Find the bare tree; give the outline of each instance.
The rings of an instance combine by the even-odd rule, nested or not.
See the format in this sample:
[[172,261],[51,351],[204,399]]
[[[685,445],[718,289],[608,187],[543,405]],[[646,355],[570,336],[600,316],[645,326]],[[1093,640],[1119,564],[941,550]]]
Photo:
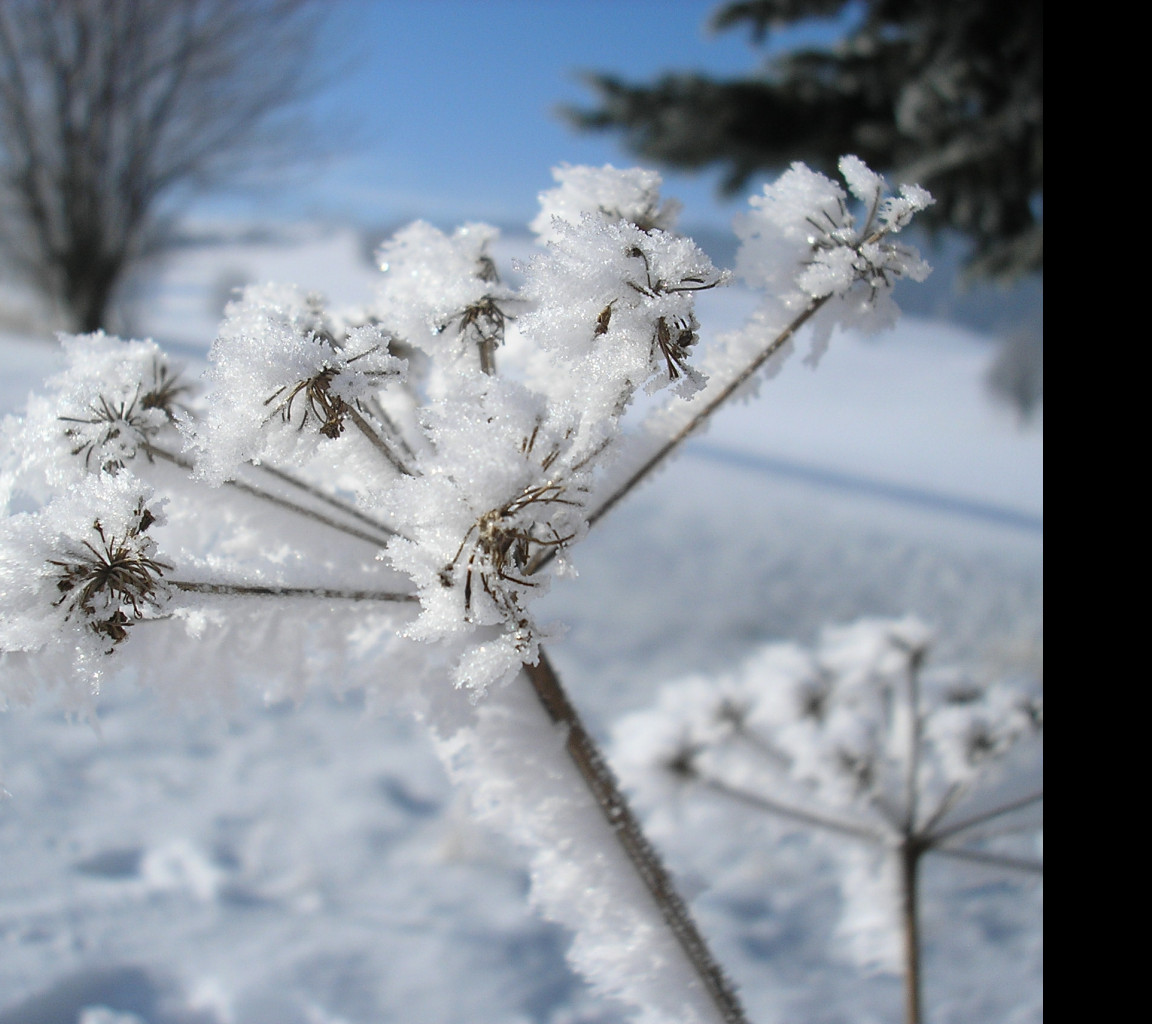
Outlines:
[[0,246],[8,260],[63,312],[72,327],[86,332],[102,327],[124,274],[167,239],[175,198],[233,176],[266,159],[311,79],[305,57],[320,13],[313,0],[5,0],[0,9]]

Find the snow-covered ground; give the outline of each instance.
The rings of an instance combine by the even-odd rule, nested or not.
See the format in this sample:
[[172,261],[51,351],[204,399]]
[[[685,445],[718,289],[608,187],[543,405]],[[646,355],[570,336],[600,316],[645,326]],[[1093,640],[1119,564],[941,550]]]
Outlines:
[[[314,688],[301,705],[263,699],[263,688],[175,709],[124,679],[111,679],[94,723],[69,722],[47,698],[0,716],[0,775],[9,795],[0,804],[0,1024],[92,1024],[609,1024],[620,1010],[594,997],[563,961],[568,937],[527,906],[524,854],[473,823],[453,792],[420,725],[404,717],[367,715],[361,695]],[[812,640],[824,623],[913,612],[937,627],[939,658],[962,660],[988,674],[1040,674],[1042,654],[1042,426],[1023,426],[988,399],[981,380],[994,351],[989,340],[946,324],[910,318],[881,338],[839,337],[815,373],[796,359],[752,401],[724,410],[709,431],[602,523],[572,555],[581,575],[554,585],[547,608],[569,631],[550,651],[574,698],[601,738],[622,714],[651,704],[660,685],[688,672],[720,672],[768,639]],[[768,827],[735,810],[723,831],[669,842],[672,863],[757,1024],[864,1024],[899,1018],[899,979],[861,970],[838,940],[834,862],[817,840],[792,834],[775,843]],[[1041,920],[1037,886],[986,868],[948,863],[928,871],[926,999],[932,1024],[1033,1024],[1041,1020]],[[258,239],[185,249],[172,257],[138,308],[139,326],[195,367],[205,351],[227,287],[256,280],[294,281],[346,304],[366,299],[374,277],[356,232],[304,227],[287,244]],[[54,348],[40,339],[1,335],[0,413],[14,411],[57,362]],[[722,327],[741,318],[747,298],[730,292],[702,296],[701,322]],[[193,669],[179,688],[200,686]]]

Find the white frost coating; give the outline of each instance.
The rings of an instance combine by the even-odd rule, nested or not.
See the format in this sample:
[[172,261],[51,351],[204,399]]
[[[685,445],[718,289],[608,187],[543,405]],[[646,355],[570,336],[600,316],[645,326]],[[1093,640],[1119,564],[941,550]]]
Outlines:
[[377,258],[384,275],[377,291],[374,313],[397,337],[434,357],[429,393],[439,396],[449,384],[441,377],[480,372],[476,351],[477,334],[497,347],[501,342],[507,311],[504,307],[515,298],[514,291],[502,285],[488,250],[500,233],[492,226],[475,222],[457,228],[451,236],[420,220],[399,232],[379,248]]
[[866,620],[825,631],[818,646],[810,652],[789,644],[770,645],[753,655],[739,669],[718,679],[691,677],[666,687],[654,708],[626,717],[614,727],[612,749],[623,776],[646,807],[659,808],[673,798],[722,801],[724,787],[776,802],[762,812],[798,827],[828,831],[834,838],[842,866],[840,935],[846,948],[864,967],[899,972],[898,864],[894,856],[906,827],[925,837],[988,806],[1018,749],[1038,756],[1043,707],[1032,686],[1009,680],[992,686],[953,667],[927,668],[924,661],[934,638],[923,622],[907,620]]
[[479,647],[457,671],[457,682],[481,694],[493,683],[508,680],[524,661],[535,661],[539,634],[527,603],[547,590],[548,576],[527,574],[530,557],[576,540],[585,530],[581,473],[564,471],[569,444],[564,434],[557,435],[546,420],[547,407],[542,398],[510,380],[480,375],[461,379],[454,388],[454,401],[437,403],[428,412],[424,429],[437,454],[438,471],[399,480],[388,497],[388,512],[406,525],[405,536],[393,540],[388,549],[392,563],[411,577],[421,598],[421,615],[405,632],[414,639],[437,640],[484,626],[503,627],[505,638]]
[[625,221],[610,224],[589,216],[575,225],[557,224],[547,254],[534,258],[526,269],[525,294],[534,307],[520,322],[520,331],[553,357],[560,370],[548,384],[554,396],[570,402],[579,413],[579,452],[590,452],[615,433],[616,425],[639,387],[652,391],[671,385],[676,394],[686,397],[704,386],[704,377],[691,365],[698,336],[694,293],[727,283],[727,275],[720,272],[693,242],[656,230],[645,231]]
[[165,568],[150,529],[163,524],[162,501],[153,498],[151,488],[127,473],[84,475],[38,511],[19,513],[0,520],[0,653],[35,652],[50,646],[73,652],[72,664],[77,682],[98,681],[100,664],[137,621],[155,613],[168,595],[162,580]]
[[577,225],[588,215],[609,223],[626,221],[644,230],[654,229],[671,230],[681,209],[680,203],[674,200],[662,201],[660,194],[662,180],[658,172],[637,168],[620,170],[609,164],[599,168],[562,164],[551,172],[559,187],[539,193],[541,211],[529,226],[543,244],[556,241],[563,224]]
[[139,457],[148,457],[147,448],[169,434],[175,444],[174,419],[184,411],[183,401],[189,390],[158,346],[152,341],[125,341],[100,333],[60,338],[66,361],[65,370],[46,381],[47,394],[30,397],[23,418],[7,418],[0,433],[0,502],[8,503],[17,496],[26,503],[40,504],[87,473],[115,474]]
[[[931,270],[915,250],[887,239],[909,223],[913,214],[931,204],[932,198],[924,189],[902,186],[900,198],[884,198],[885,181],[855,156],[844,156],[839,166],[852,194],[863,206],[862,217],[853,213],[847,203],[847,194],[836,183],[801,164],[794,164],[778,181],[750,200],[753,210],[737,221],[736,229],[743,242],[737,256],[737,273],[755,287],[766,289],[772,307],[785,315],[798,312],[814,299],[834,298],[817,318],[818,329],[814,339],[811,360],[818,360],[835,325],[875,331],[892,325],[899,312],[889,297],[893,282],[901,277],[922,281]],[[796,267],[805,267],[797,277]]]
[[[716,339],[696,365],[706,385],[682,403],[668,403],[651,411],[644,424],[649,452],[664,440],[700,423],[717,402],[754,395],[759,380],[776,375],[795,347],[788,333],[800,318],[808,317],[809,365],[816,366],[836,328],[857,328],[872,332],[892,325],[900,312],[890,296],[896,279],[923,280],[931,270],[915,250],[889,239],[933,200],[923,188],[902,186],[899,198],[884,198],[884,181],[855,157],[844,157],[841,167],[855,196],[865,205],[860,217],[847,205],[848,194],[832,180],[798,163],[749,201],[752,209],[736,219],[734,227],[742,242],[736,257],[735,274],[765,296],[745,326]],[[616,465],[613,481],[604,481],[604,493],[611,493],[646,456],[634,452],[630,461]],[[771,349],[771,355],[734,395],[728,392],[750,365]]]
[[544,916],[574,930],[574,939],[567,958],[589,980],[597,991],[621,1001],[632,1010],[627,1019],[638,1024],[719,1024],[718,1016],[644,886],[635,877],[614,834],[603,819],[563,749],[565,735],[550,723],[529,686],[516,685],[494,690],[478,708],[475,724],[440,742],[440,751],[455,781],[468,793],[478,816],[531,850],[532,900]]
[[205,421],[189,428],[189,447],[195,452],[198,475],[216,485],[232,477],[240,465],[252,460],[272,459],[294,466],[313,454],[324,439],[335,439],[344,432],[347,409],[384,388],[388,382],[401,380],[406,364],[388,353],[388,336],[380,327],[368,326],[352,330],[342,345],[337,345],[326,324],[319,298],[289,286],[253,286],[246,289],[241,299],[225,308],[226,318],[210,352],[208,409]]

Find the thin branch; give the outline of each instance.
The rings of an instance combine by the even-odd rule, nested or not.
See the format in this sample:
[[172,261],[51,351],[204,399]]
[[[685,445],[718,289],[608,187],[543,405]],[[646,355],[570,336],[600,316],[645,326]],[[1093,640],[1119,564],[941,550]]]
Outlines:
[[748,727],[746,723],[741,722],[734,727],[734,734],[741,739],[753,750],[778,767],[788,767],[791,763],[790,758],[766,739]]
[[678,431],[663,443],[659,449],[611,495],[589,516],[589,526],[593,525],[643,480],[720,407],[748,382],[795,334],[803,326],[832,298],[828,295],[814,300],[739,374]]
[[[594,525],[684,442],[722,405],[746,384],[831,298],[831,294],[814,300],[743,370],[678,431],[661,445],[658,450],[588,517],[589,526]],[[528,573],[532,574],[545,566],[556,556],[557,548],[539,552],[528,568]]]
[[277,467],[264,463],[252,463],[253,467],[291,486],[361,522],[379,531],[386,536],[400,536],[399,531],[371,517],[355,506],[342,501],[313,485]]
[[630,808],[618,783],[594,741],[586,730],[542,650],[537,665],[525,665],[525,673],[551,719],[567,728],[566,749],[603,814],[660,910],[662,915],[727,1024],[747,1024],[747,1020],[735,990],[712,955],[682,899],[676,891],[670,876]]
[[942,846],[932,848],[932,853],[956,859],[969,861],[1031,874],[1043,875],[1043,862],[1037,859],[1015,857],[1008,855],[968,849]]
[[906,835],[910,835],[915,831],[919,808],[920,779],[923,741],[923,725],[920,707],[921,702],[920,669],[925,651],[921,648],[908,648],[902,643],[897,645],[907,656],[907,670],[909,729],[905,798],[906,819],[905,826]]
[[895,834],[902,835],[906,833],[907,825],[906,815],[902,815],[882,794],[872,794],[869,799],[871,804],[890,826]]
[[968,791],[968,784],[956,782],[951,784],[948,788],[936,809],[928,818],[924,825],[918,830],[922,836],[930,836],[937,825],[956,805]]
[[883,842],[888,839],[885,833],[865,824],[854,822],[817,812],[794,807],[731,785],[723,780],[696,772],[689,776],[705,787],[729,798],[773,815],[874,843]]
[[[994,823],[974,827],[966,831],[959,837],[959,841],[968,844],[1005,836],[1020,835],[1026,833],[1036,833],[1042,830],[1040,823],[1025,816],[1015,817],[1007,816],[1000,819],[998,824]],[[928,841],[933,841],[932,837],[928,837]]]
[[[321,523],[333,529],[369,543],[376,547],[384,547],[388,542],[388,538],[366,532],[328,517],[322,513],[239,480],[225,480],[225,485],[299,515]],[[190,461],[165,449],[149,444],[146,449],[149,454],[163,459],[190,472],[194,467]],[[373,522],[373,527],[390,536],[398,536],[397,530]],[[330,503],[348,512],[346,507],[332,499]]]
[[406,476],[414,476],[413,472],[393,450],[378,432],[372,426],[357,409],[351,406],[347,406],[347,413],[362,434],[384,455],[386,459],[397,471]]
[[926,835],[926,840],[934,844],[938,844],[969,829],[1043,801],[1044,794],[1041,790],[1018,799],[962,820],[936,832]]
[[377,396],[373,394],[363,402],[364,406],[367,412],[387,429],[389,435],[399,446],[407,458],[414,460],[418,457],[397,423],[387,411]]
[[219,595],[267,597],[299,597],[357,601],[411,603],[419,600],[414,593],[401,592],[339,589],[316,587],[298,587],[270,585],[218,583],[178,580],[167,580],[168,585],[183,592]]

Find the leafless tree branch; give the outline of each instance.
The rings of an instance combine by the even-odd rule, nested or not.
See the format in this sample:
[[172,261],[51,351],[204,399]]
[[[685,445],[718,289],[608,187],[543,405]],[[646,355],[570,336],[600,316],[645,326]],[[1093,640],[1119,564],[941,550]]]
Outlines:
[[321,7],[312,0],[43,0],[5,0],[0,11],[0,246],[9,261],[67,314],[73,328],[88,332],[103,327],[115,292],[128,270],[165,241],[172,200],[184,190],[217,183],[266,158],[273,140],[287,138],[282,121],[311,84],[305,57]]

